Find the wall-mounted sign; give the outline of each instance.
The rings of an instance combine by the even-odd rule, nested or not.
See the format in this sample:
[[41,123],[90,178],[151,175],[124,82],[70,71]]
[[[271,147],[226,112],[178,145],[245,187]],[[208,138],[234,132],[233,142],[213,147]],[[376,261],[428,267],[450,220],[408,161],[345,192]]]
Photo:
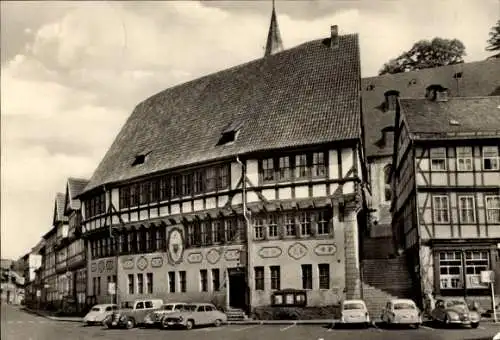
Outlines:
[[182,260],[184,249],[184,242],[181,230],[178,228],[172,228],[169,233],[168,242],[168,253],[170,260],[173,264],[177,264],[182,262]]

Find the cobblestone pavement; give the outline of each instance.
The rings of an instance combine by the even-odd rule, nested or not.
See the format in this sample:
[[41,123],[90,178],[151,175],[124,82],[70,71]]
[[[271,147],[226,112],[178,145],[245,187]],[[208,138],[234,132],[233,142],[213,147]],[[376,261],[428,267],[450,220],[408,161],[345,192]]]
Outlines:
[[216,340],[231,339],[244,340],[248,339],[273,340],[277,338],[289,340],[318,339],[328,340],[357,339],[416,339],[428,340],[433,339],[456,340],[491,339],[493,335],[500,331],[500,324],[484,323],[477,329],[443,329],[424,326],[418,329],[385,329],[374,327],[367,329],[332,329],[318,325],[236,325],[224,326],[217,328],[209,327],[194,329],[190,331],[182,330],[165,330],[136,328],[131,330],[109,330],[99,326],[86,327],[79,323],[54,321],[24,312],[17,307],[2,305],[1,334],[1,339],[12,340],[16,339],[31,340],[71,339],[78,340],[99,338],[104,339],[159,339],[180,340],[201,339]]

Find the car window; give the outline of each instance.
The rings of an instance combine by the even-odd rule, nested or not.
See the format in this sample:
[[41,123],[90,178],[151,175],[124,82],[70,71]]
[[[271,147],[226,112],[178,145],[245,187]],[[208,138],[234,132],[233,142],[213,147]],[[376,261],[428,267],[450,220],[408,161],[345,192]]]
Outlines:
[[144,309],[144,303],[142,302],[138,302],[136,305],[136,309]]
[[215,310],[213,306],[211,306],[207,305],[206,307],[205,305],[205,311],[208,311],[206,312],[210,311],[214,311]]
[[116,306],[112,306],[112,310],[117,310],[118,308],[118,306],[114,305]]
[[106,307],[105,311],[112,311],[112,307],[111,306],[107,306],[109,307]]
[[174,310],[178,311],[183,310],[184,306],[185,305],[179,305],[181,304],[175,306]]
[[96,312],[100,312],[100,308],[98,307],[93,307],[91,310],[91,311]]
[[407,302],[399,302],[394,304],[394,309],[396,310],[400,310],[415,309],[415,305],[411,303]]
[[348,304],[344,304],[344,310],[364,310],[365,308],[363,304],[359,303],[346,303]]
[[163,305],[161,309],[164,310],[168,311],[172,311],[174,306],[172,305]]
[[185,305],[183,309],[183,310],[187,311],[191,311],[192,312],[196,311],[197,307],[196,305]]
[[145,304],[145,308],[153,308],[153,304],[152,301],[146,301]]
[[205,311],[205,307],[203,306],[198,306],[197,311],[198,312],[204,312]]

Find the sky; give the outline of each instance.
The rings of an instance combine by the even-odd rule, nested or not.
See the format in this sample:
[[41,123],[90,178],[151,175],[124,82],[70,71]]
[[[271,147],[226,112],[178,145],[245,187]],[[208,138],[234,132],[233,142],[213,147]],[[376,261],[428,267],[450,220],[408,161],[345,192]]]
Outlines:
[[[269,1],[211,1],[127,2],[105,1],[99,2],[1,1],[1,257],[15,259],[29,251],[51,227],[56,192],[64,192],[68,177],[90,178],[95,169],[136,104],[161,90],[192,79],[262,57],[270,19],[271,5]],[[277,1],[276,6],[280,31],[286,49],[307,41],[328,37],[331,25],[338,24],[340,33],[358,33],[360,37],[362,76],[375,76],[383,63],[407,50],[418,40],[439,37],[460,39],[466,46],[466,61],[482,60],[490,55],[485,49],[489,31],[500,16],[499,0],[333,1]]]

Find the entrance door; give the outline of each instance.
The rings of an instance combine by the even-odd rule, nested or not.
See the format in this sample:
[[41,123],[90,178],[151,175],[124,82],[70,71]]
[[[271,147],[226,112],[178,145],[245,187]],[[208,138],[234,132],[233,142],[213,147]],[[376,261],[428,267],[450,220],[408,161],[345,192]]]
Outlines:
[[246,290],[245,273],[233,273],[229,272],[229,302],[230,306],[234,308],[245,309],[247,304],[245,302],[246,298]]

